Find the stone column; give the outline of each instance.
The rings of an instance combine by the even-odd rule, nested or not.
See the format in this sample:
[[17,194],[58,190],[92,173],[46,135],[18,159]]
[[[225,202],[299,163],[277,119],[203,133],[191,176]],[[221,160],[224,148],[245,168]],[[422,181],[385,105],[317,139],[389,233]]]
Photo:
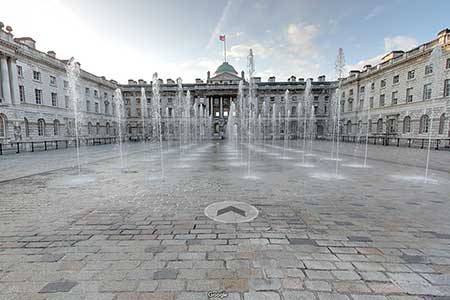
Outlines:
[[220,97],[220,116],[221,118],[225,117],[223,115],[223,97]]
[[10,79],[11,91],[11,95],[12,103],[15,104],[20,102],[19,90],[18,81],[17,70],[16,59],[14,58],[10,58],[9,63],[9,71]]
[[3,94],[3,98],[5,102],[10,104],[11,102],[11,93],[9,75],[8,65],[6,56],[1,56],[0,59],[0,64],[1,78],[1,82]]

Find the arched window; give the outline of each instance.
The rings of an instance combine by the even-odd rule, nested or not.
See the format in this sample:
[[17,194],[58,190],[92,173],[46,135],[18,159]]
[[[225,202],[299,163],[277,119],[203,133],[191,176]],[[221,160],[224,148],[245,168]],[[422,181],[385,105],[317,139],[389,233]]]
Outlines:
[[357,131],[358,129],[358,134],[360,134],[362,129],[362,122],[360,119],[358,122]]
[[373,120],[369,119],[368,124],[368,130],[371,134],[372,130],[372,121]]
[[352,131],[352,123],[350,119],[347,123],[347,134],[350,135],[351,135]]
[[54,135],[57,136],[59,135],[60,129],[60,124],[59,120],[54,120],[53,124],[54,130]]
[[6,116],[2,114],[0,114],[0,138],[2,138],[6,137],[7,125]]
[[25,136],[28,137],[29,137],[30,133],[29,128],[29,122],[27,118],[24,118],[24,124]]
[[92,133],[92,123],[90,122],[88,122],[88,135],[91,135]]
[[44,119],[38,119],[38,125],[37,123],[38,129],[38,136],[45,136],[45,123]]
[[440,116],[439,123],[439,129],[438,134],[444,134],[445,118],[445,113],[444,113]]
[[110,135],[110,124],[108,121],[106,124],[106,135]]
[[100,131],[100,123],[97,122],[96,125],[96,135],[99,135]]
[[428,133],[429,129],[429,119],[428,115],[423,115],[420,119],[420,124],[419,133]]
[[403,121],[403,133],[410,133],[411,131],[411,118],[408,116],[406,116]]
[[378,118],[377,125],[377,133],[382,133],[383,131],[383,120],[381,117],[379,120]]

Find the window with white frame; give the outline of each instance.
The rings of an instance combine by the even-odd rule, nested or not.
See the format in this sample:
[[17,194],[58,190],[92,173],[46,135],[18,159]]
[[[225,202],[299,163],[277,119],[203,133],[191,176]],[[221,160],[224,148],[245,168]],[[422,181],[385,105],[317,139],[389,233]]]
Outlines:
[[433,73],[433,64],[429,64],[425,66],[425,75],[428,75]]
[[394,105],[398,104],[398,91],[393,91],[392,93],[392,97],[391,101],[392,105]]
[[22,66],[18,65],[17,66],[17,73],[18,77],[23,77],[23,70]]
[[423,100],[430,100],[432,95],[432,90],[431,83],[427,84],[425,84],[423,88]]
[[38,122],[38,127],[37,125],[38,132],[38,136],[44,136],[45,134],[45,123],[44,119],[39,119]]
[[50,85],[56,86],[56,77],[51,75],[50,76]]
[[413,102],[413,87],[409,87],[411,88],[407,88],[406,91],[406,102],[409,103]]
[[407,79],[410,80],[414,79],[415,77],[415,70],[412,70],[408,71],[407,75]]
[[38,89],[35,89],[35,103],[38,104],[42,104],[42,90]]
[[33,71],[33,80],[37,81],[41,81],[41,73],[38,71]]
[[19,85],[19,94],[20,102],[22,103],[26,102],[25,95],[25,87],[23,85]]
[[52,92],[51,95],[52,106],[57,107],[58,105],[57,97],[57,93]]

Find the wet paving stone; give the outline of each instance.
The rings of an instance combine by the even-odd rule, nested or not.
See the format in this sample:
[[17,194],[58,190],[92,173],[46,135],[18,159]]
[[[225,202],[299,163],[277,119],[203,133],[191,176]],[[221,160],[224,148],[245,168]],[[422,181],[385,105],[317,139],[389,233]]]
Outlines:
[[58,282],[53,282],[49,283],[40,290],[39,293],[64,293],[68,292],[78,284],[77,282],[69,281],[62,281]]

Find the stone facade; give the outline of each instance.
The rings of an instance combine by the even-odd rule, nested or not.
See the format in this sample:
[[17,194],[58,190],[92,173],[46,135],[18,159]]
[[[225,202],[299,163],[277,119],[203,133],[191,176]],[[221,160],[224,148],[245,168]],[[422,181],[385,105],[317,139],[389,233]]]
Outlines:
[[[14,38],[11,32],[3,29],[3,24],[0,31],[0,143],[7,144],[17,142],[72,139],[75,133],[73,112],[68,90],[68,83],[65,68],[68,60],[58,59],[53,51],[46,53],[40,51],[35,48],[35,41],[31,38]],[[81,70],[79,85],[81,109],[83,115],[81,137],[106,137],[114,134],[113,124],[116,119],[113,115],[112,100],[117,83]],[[87,127],[91,127],[90,133]]]
[[[343,79],[341,97],[341,121],[343,125],[343,135],[365,135],[368,124],[369,128],[369,134],[373,136],[384,135],[406,138],[426,138],[431,134],[435,138],[445,138],[450,137],[449,117],[450,111],[449,85],[450,81],[450,31],[447,29],[440,32],[436,39],[421,45],[407,52],[399,51],[394,51],[384,56],[381,63],[375,66],[366,65],[362,71],[351,71],[349,76]],[[435,47],[442,47],[442,56],[438,59],[439,65],[430,67],[430,56]]]
[[[339,83],[335,81],[326,81],[324,75],[312,81],[311,104],[314,110],[314,135],[319,138],[331,137],[336,107],[339,100],[341,135],[364,136],[369,128],[369,136],[428,137],[430,130],[433,137],[445,138],[450,135],[449,119],[450,111],[450,30],[440,31],[437,38],[407,52],[394,51],[386,55],[378,66],[367,66],[361,71],[351,71],[349,76],[341,80],[342,87],[338,91]],[[75,133],[73,112],[68,93],[68,85],[65,68],[67,60],[58,59],[53,51],[45,53],[36,49],[33,38],[14,38],[9,27],[0,26],[0,143],[9,144],[14,142],[73,139]],[[125,106],[126,126],[126,139],[140,139],[143,135],[142,113],[149,120],[149,112],[146,107],[150,107],[152,99],[152,82],[129,80],[127,84],[121,85],[114,81],[99,77],[82,70],[79,83],[83,119],[81,134],[82,138],[111,137],[117,134],[117,118],[113,99],[116,88],[122,89]],[[232,103],[236,104],[236,113],[239,114],[239,82],[244,82],[244,97],[249,90],[244,71],[239,74],[229,63],[225,62],[212,75],[208,72],[205,80],[197,79],[192,83],[183,83],[183,95],[190,91],[192,104],[191,119],[195,111],[208,132],[207,138],[221,138],[227,135],[226,129]],[[296,124],[304,118],[306,80],[293,76],[285,81],[277,81],[272,76],[265,82],[258,77],[254,78],[258,103],[257,113],[261,119],[260,129],[269,137],[283,138],[285,134],[286,90],[289,90],[289,104],[287,108],[290,112],[288,131],[289,138],[294,139],[300,135],[302,124]],[[165,139],[179,139],[179,129],[174,121],[178,114],[178,84],[169,78],[165,83],[160,79],[162,120]],[[430,54],[435,47],[442,47],[441,65],[431,69],[429,65]],[[141,105],[141,88],[146,90],[147,105]],[[278,118],[275,129],[272,125],[273,107]]]

